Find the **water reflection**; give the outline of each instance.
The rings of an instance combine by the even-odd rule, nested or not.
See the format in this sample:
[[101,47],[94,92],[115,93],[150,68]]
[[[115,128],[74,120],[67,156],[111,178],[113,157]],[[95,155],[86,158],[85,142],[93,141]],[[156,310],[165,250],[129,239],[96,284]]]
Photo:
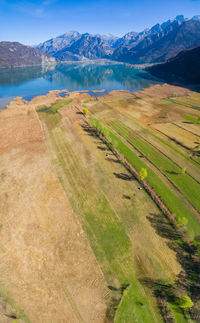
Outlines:
[[53,66],[32,66],[28,67],[21,67],[1,68],[0,71],[0,85],[4,86],[9,85],[15,85],[31,80],[39,78],[50,71],[55,69],[55,67]]
[[125,64],[103,62],[87,63],[81,63],[61,64],[57,66],[41,67],[42,66],[11,68],[4,68],[0,69],[0,107],[2,102],[8,101],[17,96],[21,96],[28,100],[35,96],[45,94],[51,90],[57,90],[66,89],[70,91],[79,90],[97,90],[104,89],[107,91],[123,89],[122,90],[138,91],[150,85],[159,83],[158,81],[142,70],[135,69]]
[[78,90],[85,89],[83,90],[100,89],[110,90],[117,89],[124,89],[128,90],[135,91],[139,90],[144,87],[148,87],[149,85],[154,83],[158,83],[157,79],[150,77],[148,79],[147,75],[150,76],[146,72],[133,68],[123,64],[107,64],[103,65],[95,64],[78,64],[64,65],[64,64],[57,67],[56,69],[49,73],[45,74],[44,78],[53,83],[61,85],[70,90]]

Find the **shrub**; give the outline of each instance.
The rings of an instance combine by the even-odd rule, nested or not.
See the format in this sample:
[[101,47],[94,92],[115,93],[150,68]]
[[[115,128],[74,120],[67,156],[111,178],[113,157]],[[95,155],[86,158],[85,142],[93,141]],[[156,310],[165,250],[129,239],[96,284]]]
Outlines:
[[139,171],[139,176],[141,180],[144,180],[147,176],[147,169],[145,168],[141,168],[140,173]]
[[181,174],[184,175],[185,175],[186,171],[186,167],[185,167],[181,169]]
[[184,226],[183,227],[187,225],[188,223],[188,219],[184,217],[180,217],[180,215],[177,219],[178,222],[180,226]]
[[186,295],[182,297],[178,300],[178,303],[179,307],[184,308],[182,309],[187,309],[193,307],[194,304],[193,303],[191,299],[188,295]]
[[83,109],[83,114],[86,116],[88,114],[88,110],[85,106]]

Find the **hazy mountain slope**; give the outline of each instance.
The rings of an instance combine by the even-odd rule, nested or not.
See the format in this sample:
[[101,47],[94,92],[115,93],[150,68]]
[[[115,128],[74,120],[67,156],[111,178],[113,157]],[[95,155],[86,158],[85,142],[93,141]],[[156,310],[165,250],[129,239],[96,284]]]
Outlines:
[[167,62],[162,64],[158,64],[148,68],[148,71],[155,76],[162,78],[168,81],[178,81],[186,83],[200,83],[200,47],[199,47],[192,49],[183,51],[180,53],[174,58],[173,58]]
[[110,34],[106,35],[101,35],[97,34],[95,35],[91,35],[87,33],[81,34],[75,31],[71,31],[55,38],[53,38],[43,43],[39,44],[36,48],[46,53],[54,55],[59,58],[63,60],[78,60],[82,57],[86,56],[88,58],[95,57],[93,58],[98,58],[102,56],[106,56],[108,52],[114,53],[111,48],[119,38]]
[[53,38],[42,43],[35,47],[38,49],[46,53],[53,55],[64,48],[64,47],[72,45],[73,43],[81,37],[81,34],[78,32],[74,31],[70,31],[60,36]]
[[110,46],[113,47],[115,46],[115,43],[121,38],[111,35],[113,34],[100,35],[102,34],[97,34],[93,36],[99,37],[106,43]]
[[36,49],[28,46],[23,45],[17,42],[0,42],[0,67],[17,66],[23,66],[40,65],[44,65],[49,64],[56,63],[56,59],[55,58]]
[[87,33],[82,35],[79,39],[72,43],[71,46],[67,46],[55,54],[55,57],[62,60],[68,59],[70,56],[75,58],[76,59],[82,59],[87,58],[91,59],[102,58],[106,58],[112,55],[113,51],[111,47],[105,42],[100,37],[91,35]]

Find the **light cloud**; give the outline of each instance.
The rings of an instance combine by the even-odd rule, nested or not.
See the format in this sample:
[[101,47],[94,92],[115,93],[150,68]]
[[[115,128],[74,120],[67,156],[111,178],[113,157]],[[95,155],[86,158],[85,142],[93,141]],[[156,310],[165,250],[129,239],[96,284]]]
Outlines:
[[28,1],[23,1],[19,3],[12,4],[12,7],[16,10],[36,18],[43,18],[48,16],[48,7],[52,4],[58,1],[56,0],[44,0],[39,4],[34,2]]

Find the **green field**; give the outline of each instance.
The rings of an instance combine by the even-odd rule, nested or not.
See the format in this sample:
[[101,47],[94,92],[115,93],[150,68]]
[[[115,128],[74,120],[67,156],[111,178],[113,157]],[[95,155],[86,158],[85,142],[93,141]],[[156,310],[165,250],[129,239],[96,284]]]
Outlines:
[[138,136],[131,133],[131,129],[119,121],[114,121],[109,123],[110,126],[122,136],[132,145],[136,148],[147,158],[176,185],[192,204],[200,211],[200,206],[199,191],[200,187],[199,183],[194,180],[191,176],[186,173],[182,176],[182,169],[171,160],[150,144],[142,138]]
[[187,207],[183,199],[179,198],[175,193],[171,191],[169,187],[153,172],[151,168],[150,168],[138,157],[134,151],[129,148],[127,144],[126,144],[116,135],[112,131],[97,120],[91,119],[91,123],[98,128],[102,128],[106,135],[114,144],[114,145],[136,169],[139,172],[142,168],[146,168],[148,175],[147,179],[152,188],[158,193],[171,211],[176,217],[178,221],[184,217],[188,220],[187,228],[192,240],[198,234],[200,227],[199,221],[194,216]]
[[72,101],[72,99],[62,99],[64,100],[59,100],[56,102],[52,104],[49,107],[45,106],[41,106],[38,108],[38,112],[44,112],[49,113],[56,114],[58,110],[71,103]]

